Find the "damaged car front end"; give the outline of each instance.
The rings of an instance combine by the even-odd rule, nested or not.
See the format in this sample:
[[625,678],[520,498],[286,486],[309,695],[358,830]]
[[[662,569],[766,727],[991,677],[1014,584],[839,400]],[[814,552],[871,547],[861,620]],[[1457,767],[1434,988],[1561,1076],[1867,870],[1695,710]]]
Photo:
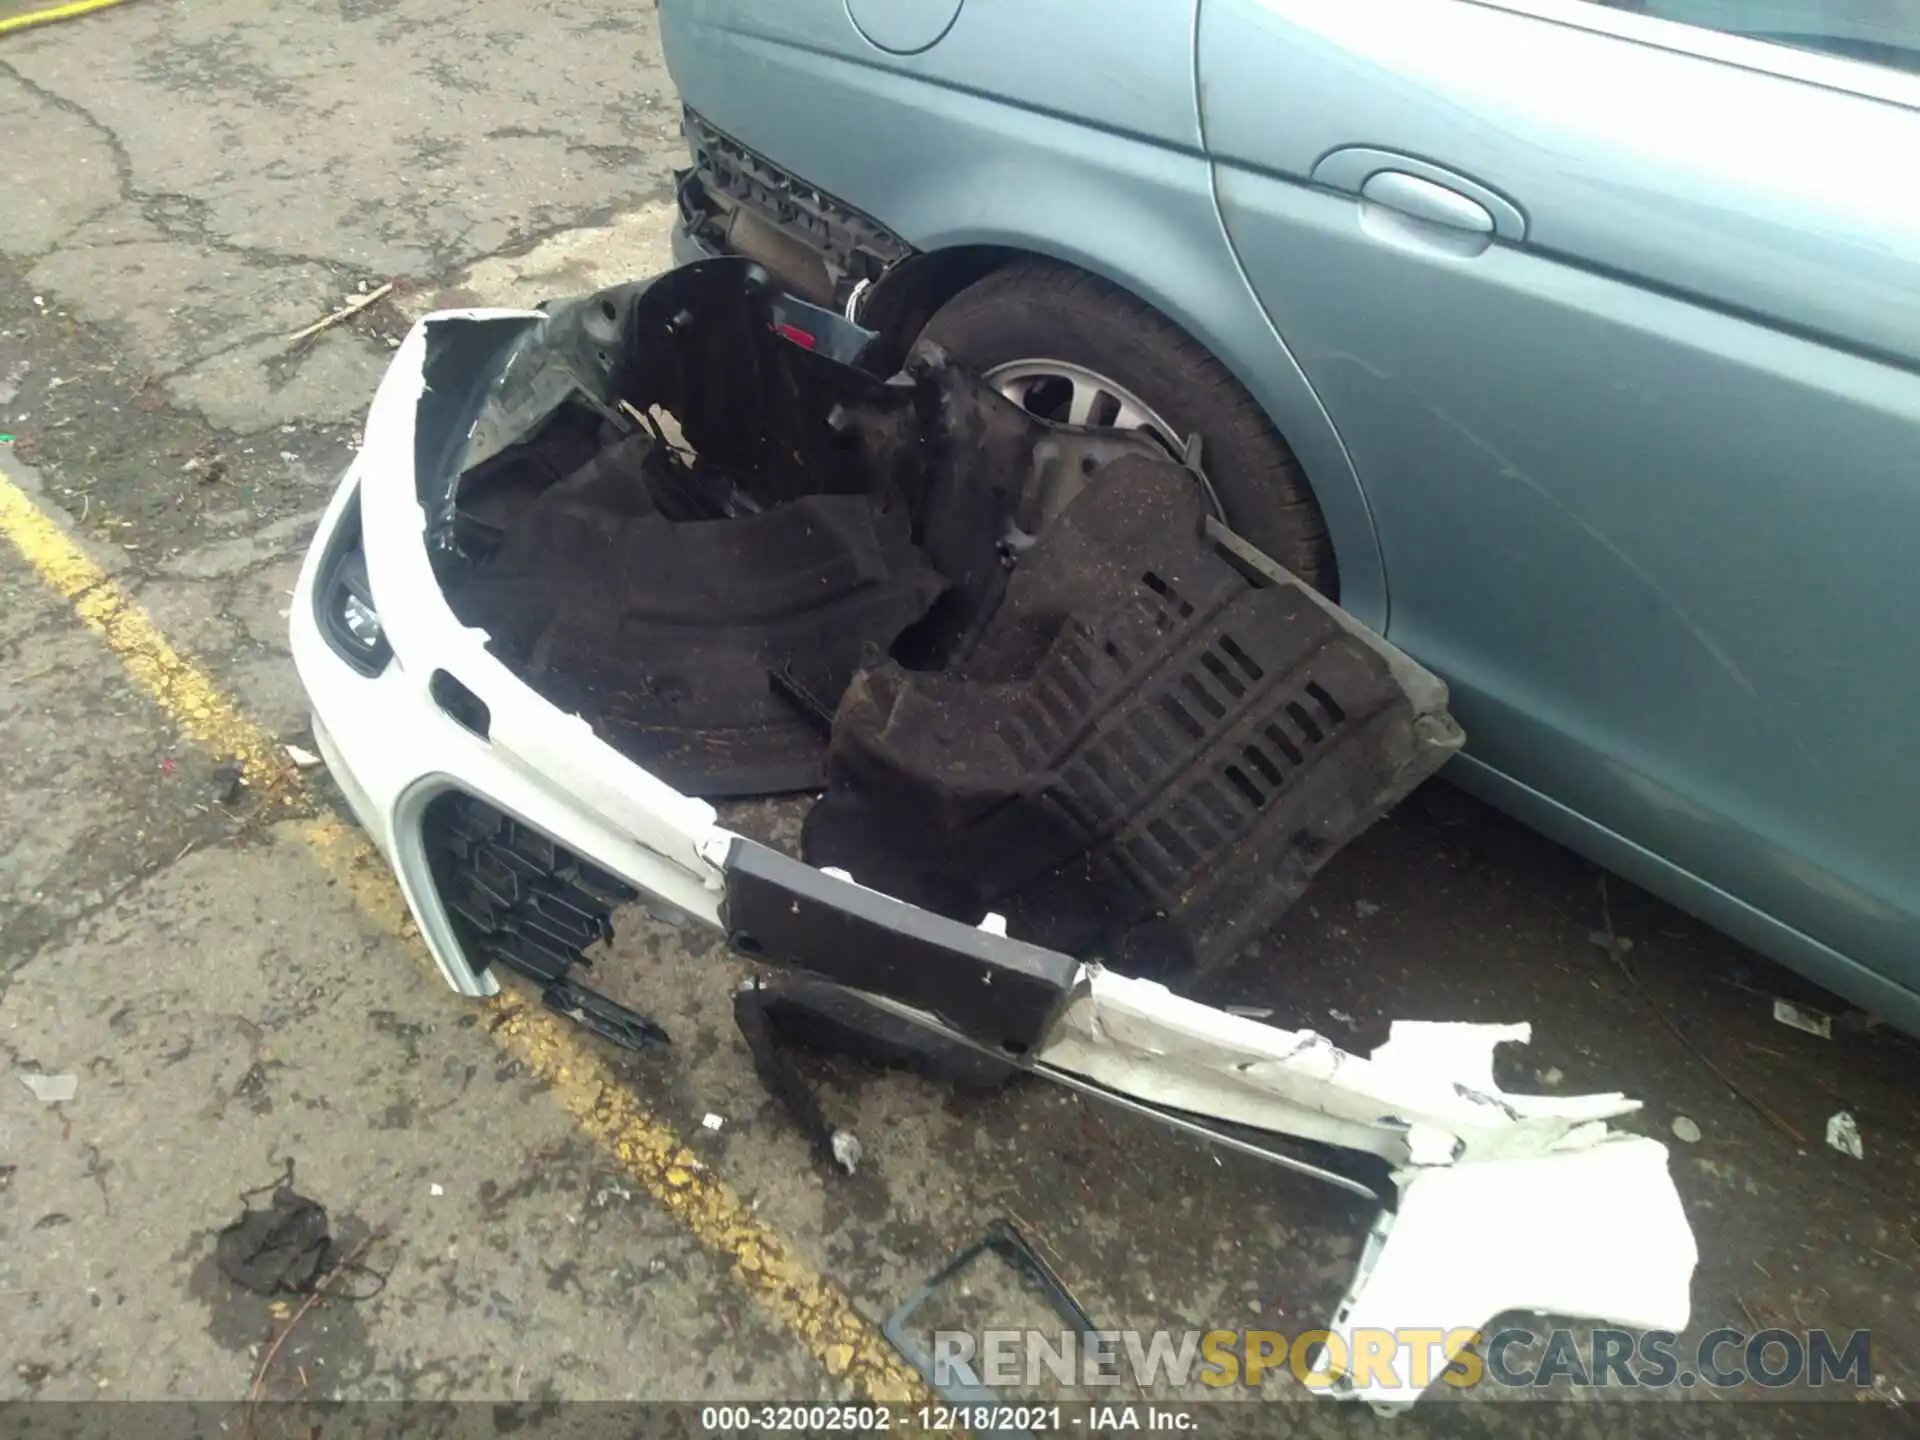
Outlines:
[[[1370,1198],[1381,1214],[1334,1330],[1435,1325],[1462,1336],[1508,1307],[1542,1308],[1676,1330],[1686,1322],[1694,1243],[1657,1142],[1608,1129],[1634,1100],[1504,1094],[1492,1081],[1492,1051],[1526,1027],[1401,1024],[1370,1058],[1183,998],[1185,982],[1244,948],[1329,859],[1459,748],[1442,683],[1279,568],[1221,523],[1197,441],[1177,455],[1149,435],[1055,425],[1030,415],[924,348],[896,375],[866,368],[874,336],[783,291],[750,262],[723,258],[536,311],[446,312],[419,323],[399,349],[302,573],[291,628],[321,750],[350,805],[388,858],[443,976],[462,995],[493,994],[502,966],[533,981],[549,1006],[622,1045],[664,1043],[657,1024],[582,983],[580,968],[626,904],[720,929],[735,952],[817,996],[812,1014],[974,1058],[990,1074],[1030,1073]],[[1519,1203],[1543,1227],[1596,1212],[1634,1246],[1555,1247],[1502,1270],[1482,1233],[1489,1203]],[[722,828],[709,797],[816,792],[798,858]],[[1374,1375],[1329,1387],[1395,1406],[1419,1394]]]

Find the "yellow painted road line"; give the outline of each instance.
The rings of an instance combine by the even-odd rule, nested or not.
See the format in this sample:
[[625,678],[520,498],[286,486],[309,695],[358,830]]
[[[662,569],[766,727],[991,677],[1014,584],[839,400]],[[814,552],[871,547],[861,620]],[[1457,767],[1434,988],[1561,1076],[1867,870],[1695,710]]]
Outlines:
[[138,604],[127,597],[95,562],[17,486],[0,475],[0,530],[52,589],[71,604],[85,624],[104,638],[135,682],[156,699],[188,737],[219,756],[241,761],[247,784],[266,799],[285,800],[298,790],[297,775],[281,749],[236,707],[202,672],[181,657]]
[[[489,1032],[500,1047],[543,1083],[583,1132],[703,1247],[726,1263],[735,1277],[772,1317],[818,1358],[827,1370],[868,1401],[920,1404],[934,1397],[841,1288],[817,1273],[694,1156],[618,1077],[575,1027],[508,992],[489,1000]],[[154,699],[185,734],[211,750],[243,759],[250,781],[286,800],[304,789],[275,742],[190,661],[172,647],[147,615],[20,489],[0,475],[0,533],[113,650],[134,682]],[[421,946],[405,903],[383,858],[361,832],[329,813],[300,822],[299,833],[317,862],[376,924]]]
[[0,35],[74,18],[125,3],[127,0],[70,0],[72,2],[17,16],[0,19]]

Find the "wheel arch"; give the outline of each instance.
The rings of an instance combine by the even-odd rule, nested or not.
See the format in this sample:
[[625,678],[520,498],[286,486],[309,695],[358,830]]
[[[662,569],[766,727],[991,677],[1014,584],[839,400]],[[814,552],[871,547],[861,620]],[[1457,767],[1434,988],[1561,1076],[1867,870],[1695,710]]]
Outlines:
[[863,300],[856,315],[860,323],[886,338],[889,359],[898,363],[933,313],[983,278],[1023,259],[1033,258],[1031,252],[1001,245],[958,245],[935,251],[917,252],[887,271]]
[[[1326,519],[1344,606],[1365,624],[1384,631],[1387,619],[1385,579],[1371,513],[1344,446],[1320,401],[1244,280],[1222,233],[1219,244],[1229,279],[1219,275],[1220,264],[1172,263],[1168,252],[1133,242],[1132,251],[1163,257],[1151,267],[1084,240],[1086,227],[1128,233],[1132,228],[1122,224],[1103,226],[1083,211],[1074,232],[957,234],[929,243],[918,239],[916,253],[887,272],[859,309],[861,322],[891,337],[891,347],[901,356],[935,310],[986,276],[1023,260],[1044,259],[1092,274],[1146,304],[1213,354],[1254,398],[1271,425],[1294,452]],[[1150,273],[1173,272],[1162,284],[1148,278]]]

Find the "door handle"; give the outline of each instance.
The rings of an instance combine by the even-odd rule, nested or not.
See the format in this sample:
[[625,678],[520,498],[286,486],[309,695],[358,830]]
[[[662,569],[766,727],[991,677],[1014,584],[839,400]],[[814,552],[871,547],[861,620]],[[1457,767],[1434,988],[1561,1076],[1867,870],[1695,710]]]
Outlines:
[[1458,191],[1417,176],[1394,170],[1384,170],[1370,177],[1361,188],[1362,199],[1393,209],[1418,220],[1479,235],[1493,235],[1494,218],[1484,205]]
[[1374,147],[1351,146],[1330,151],[1312,168],[1311,183],[1360,197],[1403,214],[1434,224],[1507,243],[1524,241],[1528,220],[1519,206],[1503,194],[1467,176],[1420,158]]

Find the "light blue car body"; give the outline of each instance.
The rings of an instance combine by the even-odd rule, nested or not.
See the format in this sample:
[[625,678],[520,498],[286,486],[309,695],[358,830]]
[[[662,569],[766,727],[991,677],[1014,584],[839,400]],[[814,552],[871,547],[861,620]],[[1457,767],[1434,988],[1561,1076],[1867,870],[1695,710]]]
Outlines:
[[[1905,1028],[1920,1031],[1920,643],[1920,76],[1681,23],[1820,6],[1806,0],[1646,0],[1664,18],[1556,0],[661,0],[666,59],[687,105],[708,123],[927,252],[987,246],[1057,258],[1119,284],[1175,321],[1233,370],[1297,454],[1327,517],[1344,606],[1446,677],[1470,746],[1447,774],[1516,816]],[[1920,7],[1899,4],[1894,19],[1920,47]]]

